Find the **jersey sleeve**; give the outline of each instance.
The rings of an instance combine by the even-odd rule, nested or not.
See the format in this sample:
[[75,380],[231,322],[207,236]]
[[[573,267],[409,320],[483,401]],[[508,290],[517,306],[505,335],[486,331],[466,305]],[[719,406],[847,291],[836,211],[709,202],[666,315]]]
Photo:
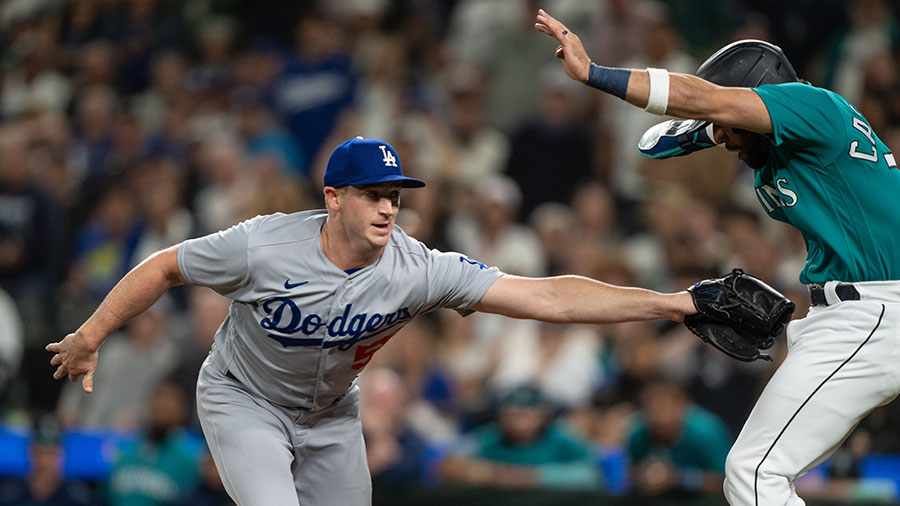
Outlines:
[[225,296],[233,298],[237,292],[248,285],[250,281],[249,270],[249,254],[248,245],[252,231],[258,226],[260,216],[240,223],[228,229],[201,237],[184,241],[178,249],[178,265],[182,275],[188,283],[208,287]]
[[496,267],[489,267],[482,263],[463,254],[452,252],[441,252],[437,250],[429,250],[426,298],[426,311],[441,308],[447,308],[454,309],[464,316],[470,314],[472,306],[478,303],[487,290],[503,273]]
[[844,138],[846,134],[844,124],[840,121],[844,116],[828,91],[805,83],[798,82],[773,85],[764,85],[753,89],[761,98],[767,107],[773,126],[773,132],[770,137],[776,146],[790,150],[792,155],[801,159],[807,163],[825,165],[831,162],[839,153],[841,144],[834,141]]

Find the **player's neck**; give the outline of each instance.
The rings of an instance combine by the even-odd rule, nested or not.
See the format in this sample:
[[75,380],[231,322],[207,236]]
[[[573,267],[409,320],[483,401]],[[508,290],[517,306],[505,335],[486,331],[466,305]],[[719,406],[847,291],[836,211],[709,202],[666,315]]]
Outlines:
[[382,246],[374,248],[365,241],[355,241],[333,220],[327,219],[322,226],[320,236],[320,246],[326,257],[335,265],[342,270],[362,268],[371,264],[378,260],[385,250]]

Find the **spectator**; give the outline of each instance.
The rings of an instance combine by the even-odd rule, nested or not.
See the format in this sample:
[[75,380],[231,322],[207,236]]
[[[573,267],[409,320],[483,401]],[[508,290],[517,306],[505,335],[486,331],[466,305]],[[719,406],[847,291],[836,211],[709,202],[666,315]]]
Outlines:
[[76,383],[65,384],[58,405],[58,414],[67,426],[134,428],[143,425],[153,407],[149,404],[154,386],[172,370],[179,352],[174,342],[168,338],[171,300],[163,298],[146,312],[130,321],[125,332],[111,338],[104,348],[105,356],[100,365],[104,367],[104,373],[97,377],[98,387],[107,386],[109,390],[100,396],[86,394]]
[[635,57],[642,52],[643,36],[650,29],[656,18],[659,5],[651,0],[605,0],[599,3],[602,7],[602,12],[592,17],[589,29],[586,33],[586,46],[598,61],[608,62],[612,65],[619,65]]
[[9,401],[8,397],[12,390],[12,385],[17,378],[17,374],[20,368],[24,345],[23,340],[23,323],[14,301],[7,292],[0,288],[0,420],[4,420]]
[[70,79],[54,66],[53,55],[56,46],[49,33],[42,33],[34,37],[21,37],[3,51],[19,58],[10,71],[5,71],[0,83],[0,116],[7,118],[16,118],[25,114],[44,111],[53,112],[64,112],[69,104],[72,96],[72,85]]
[[834,43],[830,45],[829,58],[829,65],[824,85],[843,96],[852,103],[862,103],[864,88],[865,68],[874,60],[883,60],[898,41],[898,24],[888,13],[890,6],[883,0],[853,0],[845,3],[849,19],[849,23],[835,39]]
[[536,386],[544,397],[554,405],[569,409],[588,403],[601,377],[602,342],[595,327],[582,325],[528,324],[524,322],[511,322],[505,326],[504,339],[498,339],[498,361],[490,381],[493,391],[506,391],[518,386],[529,384]]
[[285,174],[301,179],[304,174],[302,170],[306,167],[307,162],[300,146],[290,134],[279,126],[265,102],[261,90],[247,87],[237,89],[233,94],[231,102],[232,108],[237,112],[237,124],[238,134],[245,143],[247,157],[251,159],[269,157],[273,157],[278,171]]
[[[188,310],[186,328],[186,334],[179,343],[179,349],[177,363],[168,377],[180,386],[185,393],[191,407],[195,405],[195,391],[200,367],[208,355],[213,344],[216,331],[221,323],[228,315],[230,301],[213,291],[198,287],[193,287],[188,292]],[[199,428],[199,423],[196,414],[192,412],[190,425],[195,428]]]
[[136,182],[144,190],[139,194],[140,214],[144,218],[139,238],[132,259],[131,268],[157,250],[183,241],[190,237],[194,228],[193,216],[181,203],[181,192],[180,179],[175,166],[169,161],[161,160],[154,164],[152,162]]
[[[286,60],[282,73],[274,85],[274,98],[276,111],[283,117],[292,133],[300,143],[302,151],[309,160],[313,159],[341,116],[355,105],[356,75],[350,64],[350,59],[343,46],[339,28],[322,12],[310,9],[297,24],[295,31],[296,52]],[[304,173],[308,172],[308,167],[301,167]]]
[[200,466],[200,477],[199,481],[192,491],[187,494],[178,504],[180,506],[235,506],[225,490],[224,486],[214,461],[208,452],[203,456]]
[[198,464],[194,449],[187,441],[181,429],[186,421],[187,409],[183,390],[173,383],[162,382],[153,386],[148,405],[150,415],[138,438],[121,449],[116,459],[108,482],[105,487],[106,498],[110,506],[159,506],[174,505],[197,485],[198,477]]
[[539,240],[533,230],[514,221],[523,198],[517,183],[507,176],[495,175],[479,182],[472,189],[474,197],[473,209],[469,215],[456,217],[452,222],[448,232],[451,245],[455,250],[464,251],[490,265],[495,265],[505,272],[516,275],[537,277],[544,274],[545,261]]
[[90,489],[79,483],[65,480],[62,474],[62,435],[53,417],[41,417],[33,430],[29,448],[30,464],[28,474],[23,480],[12,480],[7,483],[0,484],[0,506],[87,506],[93,504]]
[[202,143],[199,154],[200,174],[203,184],[194,197],[193,207],[198,223],[198,233],[204,233],[229,227],[241,220],[241,211],[246,205],[254,190],[255,182],[245,165],[246,160],[241,145],[235,139],[222,137],[209,139]]
[[560,203],[548,202],[537,207],[531,214],[529,218],[529,226],[534,229],[539,239],[546,258],[545,271],[550,275],[557,275],[573,271],[571,260],[572,247],[578,236],[576,224],[577,218],[572,209],[568,206]]
[[[605,117],[604,129],[610,133],[614,151],[612,182],[613,192],[622,199],[629,201],[639,200],[645,195],[644,180],[638,168],[642,159],[635,147],[644,131],[659,121],[658,117],[646,113],[622,101],[614,101]],[[662,5],[657,3],[653,13],[653,21],[647,24],[648,28],[644,31],[640,54],[622,64],[625,66],[641,68],[652,67],[665,68],[672,72],[693,73],[696,69],[696,61],[681,49],[681,39],[673,24],[669,11]]]
[[[484,31],[471,36],[467,51],[476,50],[470,61],[481,67],[488,77],[488,86],[486,99],[488,118],[495,127],[508,134],[518,131],[528,121],[544,112],[541,105],[540,90],[534,86],[533,80],[553,60],[552,55],[540,50],[542,42],[533,28],[533,15],[538,6],[534,0],[514,0],[503,3],[505,7],[497,8],[497,2],[485,1],[468,2],[470,15],[480,11],[482,18],[477,22],[469,22],[469,27],[457,34],[462,35],[469,30],[483,27]],[[496,12],[484,15],[485,9]]]
[[536,488],[543,487],[588,490],[599,490],[602,486],[602,476],[592,457],[591,447],[560,420],[556,419],[551,407],[536,388],[525,386],[510,391],[500,402],[498,409],[499,421],[478,428],[468,437],[462,448],[441,463],[441,473],[444,481],[509,488]]
[[0,285],[21,303],[45,296],[58,275],[61,222],[61,211],[42,189],[34,181],[31,166],[32,160],[28,145],[28,136],[11,130],[0,130],[0,223]]
[[105,190],[99,200],[91,218],[80,230],[76,239],[73,268],[82,272],[86,280],[87,296],[98,305],[104,295],[131,266],[140,235],[140,228],[136,217],[137,210],[132,196],[122,184],[113,184]]
[[363,433],[366,444],[368,464],[372,478],[374,494],[413,488],[424,485],[426,476],[425,460],[426,442],[406,420],[408,400],[408,394],[401,378],[392,370],[384,368],[366,369],[360,378],[362,392],[360,406]]
[[484,111],[485,81],[480,72],[474,66],[460,65],[449,71],[449,130],[440,148],[443,170],[442,176],[455,186],[479,185],[483,179],[502,172],[505,166],[509,151],[509,141],[505,134],[491,125],[488,121]]
[[[519,217],[526,217],[540,204],[549,201],[569,204],[577,185],[591,178],[593,149],[591,136],[578,115],[583,109],[583,91],[578,85],[559,73],[557,68],[546,67],[540,73],[540,93],[538,99],[541,111],[513,133],[506,173],[516,181],[521,188],[522,200]],[[548,184],[548,170],[552,170],[552,184]]]
[[652,495],[665,495],[702,492],[719,493],[724,476],[725,460],[733,440],[724,423],[713,414],[691,403],[685,391],[677,382],[657,380],[646,383],[641,396],[641,410],[630,425],[626,449],[630,464],[633,490],[638,493]]
[[170,101],[176,100],[183,94],[186,83],[187,63],[181,54],[173,51],[160,54],[155,57],[151,66],[151,73],[152,79],[149,86],[140,93],[134,95],[132,108],[144,131],[151,133],[157,133],[163,126],[165,104]]
[[103,85],[95,85],[82,90],[76,97],[76,118],[73,127],[73,136],[70,146],[70,159],[82,186],[83,191],[107,181],[110,157],[115,148],[117,119],[120,112],[120,101],[116,90],[111,87]]

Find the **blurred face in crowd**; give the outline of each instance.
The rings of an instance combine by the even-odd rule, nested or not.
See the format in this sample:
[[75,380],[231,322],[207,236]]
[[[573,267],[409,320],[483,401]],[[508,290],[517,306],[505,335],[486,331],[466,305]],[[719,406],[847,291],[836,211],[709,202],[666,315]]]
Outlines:
[[547,423],[548,415],[546,409],[540,406],[529,407],[519,406],[508,406],[503,408],[500,414],[500,423],[502,427],[504,438],[510,443],[514,445],[522,445],[530,443],[538,439]]
[[650,430],[656,440],[667,445],[675,445],[681,437],[683,429],[683,421],[687,404],[686,394],[677,385],[665,383],[655,383],[647,386],[642,395],[643,406]]
[[29,156],[25,140],[22,136],[8,134],[4,137],[0,137],[0,170],[0,180],[8,187],[14,189],[20,189],[25,187],[30,181]]
[[34,444],[31,448],[31,474],[39,476],[56,476],[59,472],[61,461],[61,448],[59,445],[47,444]]
[[152,394],[149,407],[148,434],[151,440],[161,441],[173,430],[184,423],[186,416],[185,397],[184,393],[177,385],[169,383],[162,383],[156,387]]
[[339,188],[326,187],[325,192],[329,207],[330,216],[334,217],[340,230],[357,251],[377,250],[385,247],[389,240],[399,209],[401,184],[388,182],[361,186],[347,186]]

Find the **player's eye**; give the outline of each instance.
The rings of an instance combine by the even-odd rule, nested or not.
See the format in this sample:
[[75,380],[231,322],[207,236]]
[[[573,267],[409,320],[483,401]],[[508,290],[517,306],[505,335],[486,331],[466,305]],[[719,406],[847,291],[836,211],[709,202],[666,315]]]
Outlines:
[[366,193],[366,197],[369,199],[374,200],[378,200],[379,198],[379,196],[377,192],[373,191],[370,191]]

